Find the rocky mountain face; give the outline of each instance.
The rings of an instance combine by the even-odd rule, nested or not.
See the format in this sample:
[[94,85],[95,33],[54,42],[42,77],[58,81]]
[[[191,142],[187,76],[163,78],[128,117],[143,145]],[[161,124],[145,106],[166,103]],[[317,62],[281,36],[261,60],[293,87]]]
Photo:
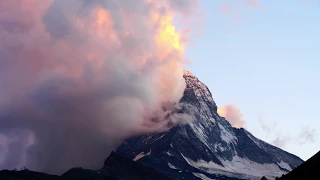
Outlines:
[[178,113],[183,113],[188,114],[193,117],[193,121],[187,122],[187,124],[177,126],[172,128],[167,132],[151,134],[132,138],[127,140],[118,148],[117,152],[124,156],[142,164],[153,168],[163,173],[172,179],[259,179],[263,176],[270,177],[276,177],[285,174],[304,162],[300,158],[258,139],[246,130],[242,128],[233,128],[227,120],[217,114],[217,107],[208,88],[193,75],[189,72],[185,71],[184,76],[187,86],[181,99],[182,109]]
[[[188,180],[233,179],[261,179],[262,175],[268,179],[281,176],[295,168],[297,169],[292,172],[303,176],[310,166],[318,164],[319,154],[301,168],[296,167],[304,162],[298,157],[260,140],[243,128],[233,128],[228,121],[218,115],[216,105],[208,88],[189,72],[185,71],[184,76],[187,86],[184,92],[184,96],[181,100],[182,107],[172,113],[181,113],[190,115],[193,120],[174,127],[166,132],[145,135],[128,139],[118,148],[116,153],[112,152],[105,162],[103,167],[99,170],[91,170],[80,168],[72,168],[61,176],[50,175],[26,170],[20,171],[10,171],[6,170],[0,171],[0,180],[18,179],[23,180],[31,179],[38,180],[118,180],[164,180],[171,179],[180,180],[184,179]],[[287,179],[296,175],[294,174],[282,178]]]

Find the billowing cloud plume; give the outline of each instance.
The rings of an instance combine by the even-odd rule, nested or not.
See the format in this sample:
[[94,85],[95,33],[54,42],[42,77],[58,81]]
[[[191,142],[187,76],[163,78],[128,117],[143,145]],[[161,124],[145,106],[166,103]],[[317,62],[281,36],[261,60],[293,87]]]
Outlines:
[[245,127],[246,122],[243,118],[243,114],[241,113],[239,108],[237,108],[234,104],[230,104],[218,108],[218,114],[223,117],[234,127],[238,128]]
[[100,168],[104,160],[112,149],[116,148],[124,138],[135,134],[166,130],[171,126],[188,118],[184,115],[170,115],[172,111],[179,108],[179,100],[182,96],[185,85],[183,77],[184,49],[181,39],[186,38],[180,36],[172,24],[173,18],[179,13],[186,17],[198,1],[165,0],[160,2],[153,0],[31,0],[0,1],[0,124],[0,168],[16,168],[24,166],[30,169],[52,173],[62,173],[71,167]]

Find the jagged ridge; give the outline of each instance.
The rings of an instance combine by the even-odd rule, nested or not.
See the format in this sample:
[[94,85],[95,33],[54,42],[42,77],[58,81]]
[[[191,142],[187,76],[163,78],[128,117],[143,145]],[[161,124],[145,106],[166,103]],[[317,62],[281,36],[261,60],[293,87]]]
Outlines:
[[228,177],[256,179],[262,176],[273,177],[286,173],[303,162],[300,158],[275,147],[256,138],[250,133],[244,129],[233,128],[226,120],[217,114],[217,107],[212,97],[210,90],[191,73],[185,70],[184,77],[187,85],[181,100],[182,108],[182,112],[191,115],[194,121],[187,124],[177,126],[164,133],[158,133],[132,138],[126,141],[117,151],[121,154],[143,164],[154,168],[166,174],[173,179],[181,179],[185,178],[192,179],[197,179],[206,177],[223,179]]

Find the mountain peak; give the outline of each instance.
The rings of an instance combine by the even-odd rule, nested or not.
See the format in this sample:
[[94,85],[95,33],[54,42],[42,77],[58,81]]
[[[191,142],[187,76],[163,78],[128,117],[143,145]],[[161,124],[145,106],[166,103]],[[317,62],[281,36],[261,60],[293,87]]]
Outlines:
[[166,132],[150,134],[128,139],[123,145],[118,148],[117,152],[124,156],[134,160],[139,163],[156,169],[173,179],[199,179],[200,176],[203,179],[259,179],[263,176],[270,177],[275,177],[286,173],[294,168],[303,162],[301,159],[295,156],[258,139],[243,129],[233,128],[225,118],[220,117],[217,111],[217,107],[207,86],[190,72],[185,70],[183,76],[186,82],[186,88],[183,96],[180,101],[182,108],[179,112],[192,116],[194,120],[187,123],[172,128]]
[[186,70],[185,69],[183,75],[186,76],[196,77],[190,72],[191,71]]

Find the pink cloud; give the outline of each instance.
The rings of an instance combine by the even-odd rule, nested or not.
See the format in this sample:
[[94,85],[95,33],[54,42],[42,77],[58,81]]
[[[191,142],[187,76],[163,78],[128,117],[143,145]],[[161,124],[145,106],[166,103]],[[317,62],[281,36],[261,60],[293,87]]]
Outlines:
[[223,15],[228,16],[232,15],[231,14],[232,6],[230,3],[221,3],[219,7]]
[[[158,1],[134,1],[120,0],[116,2],[103,0],[96,1],[62,0],[10,0],[6,1],[0,0],[0,85],[1,89],[0,96],[0,132],[7,137],[13,134],[18,140],[6,147],[10,153],[10,158],[5,157],[4,164],[0,164],[1,168],[5,168],[10,163],[10,168],[18,164],[24,163],[27,168],[54,174],[61,173],[74,166],[80,166],[86,168],[100,168],[101,164],[110,151],[115,149],[123,139],[132,135],[167,130],[170,124],[180,123],[185,117],[169,116],[171,111],[179,107],[178,103],[183,94],[185,83],[183,76],[184,54],[181,39],[185,38],[173,28],[169,17],[179,14],[186,16],[193,11],[197,4],[198,0],[166,0],[159,4]],[[34,135],[33,145],[24,145],[28,133]],[[25,162],[21,162],[21,151],[26,152]],[[163,109],[166,104],[171,104],[171,108]],[[5,151],[1,144],[0,156]],[[23,132],[15,132],[21,128]]]
[[233,127],[240,128],[244,128],[246,124],[246,122],[243,118],[243,114],[241,112],[239,108],[238,108],[233,104],[228,104],[230,105],[225,105],[221,107],[218,108],[218,114],[226,119]]
[[255,8],[261,8],[261,4],[260,4],[259,0],[246,0],[246,4],[248,7]]

